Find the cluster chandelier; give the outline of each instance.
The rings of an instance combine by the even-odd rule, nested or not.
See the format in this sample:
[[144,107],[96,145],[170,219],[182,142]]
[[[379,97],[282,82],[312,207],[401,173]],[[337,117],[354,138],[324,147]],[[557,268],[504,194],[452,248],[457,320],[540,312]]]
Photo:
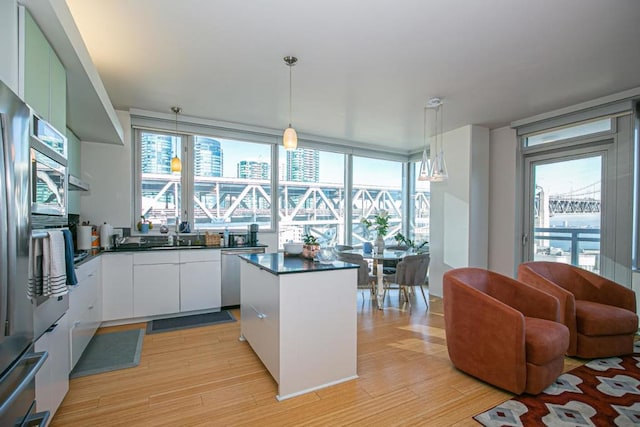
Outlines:
[[181,160],[178,156],[178,148],[177,144],[178,130],[178,114],[183,110],[179,107],[175,106],[171,107],[171,111],[175,113],[175,127],[176,149],[175,155],[171,161],[171,172],[180,173],[182,168]]
[[[448,173],[444,156],[443,143],[443,99],[435,97],[428,100],[424,110],[424,134],[425,144],[421,163],[418,178],[421,181],[441,182],[448,179]],[[431,162],[427,154],[427,113],[429,110],[433,111],[434,118],[433,127],[434,131],[433,142],[430,150],[436,154]]]
[[285,63],[289,68],[289,125],[285,130],[283,134],[283,145],[286,150],[295,150],[297,147],[297,134],[295,130],[291,125],[292,107],[292,67],[297,63],[298,59],[293,56],[287,56],[283,58]]

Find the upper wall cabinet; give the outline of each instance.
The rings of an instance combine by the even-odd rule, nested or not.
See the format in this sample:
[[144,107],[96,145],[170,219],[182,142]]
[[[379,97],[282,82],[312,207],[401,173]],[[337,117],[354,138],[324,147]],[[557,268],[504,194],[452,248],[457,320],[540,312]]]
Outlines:
[[26,12],[24,22],[24,94],[25,100],[41,117],[49,122],[58,130],[62,132],[66,129],[66,94],[67,90],[66,73],[64,67],[42,32],[29,13]]

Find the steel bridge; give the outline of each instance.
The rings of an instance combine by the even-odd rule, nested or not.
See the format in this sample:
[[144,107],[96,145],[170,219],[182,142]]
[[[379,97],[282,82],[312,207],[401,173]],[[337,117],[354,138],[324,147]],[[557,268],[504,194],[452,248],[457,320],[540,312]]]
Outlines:
[[[201,228],[226,226],[240,228],[256,222],[262,226],[272,226],[271,210],[272,202],[270,180],[210,177],[195,177],[193,183],[194,189],[193,194],[194,218],[196,226]],[[345,190],[343,184],[329,183],[309,183],[290,181],[280,181],[278,197],[279,227],[281,231],[293,228],[303,229],[305,233],[311,232],[331,241],[344,230],[345,219]],[[400,231],[403,205],[402,188],[398,186],[364,185],[353,185],[351,211],[355,242],[367,239],[367,232],[359,222],[359,218],[372,216],[379,209],[388,210],[390,217],[389,237]],[[143,205],[142,214],[156,223],[169,223],[179,214],[175,201],[180,199],[180,177],[161,174],[145,174],[142,181]],[[413,201],[416,214],[416,223],[412,225],[422,233],[428,235],[430,195],[427,191],[414,194]]]

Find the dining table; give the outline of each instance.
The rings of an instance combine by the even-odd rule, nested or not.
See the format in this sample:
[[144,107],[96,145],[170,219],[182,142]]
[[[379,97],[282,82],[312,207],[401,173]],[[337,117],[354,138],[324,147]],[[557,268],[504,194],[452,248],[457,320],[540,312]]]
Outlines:
[[374,249],[370,252],[366,252],[362,249],[353,249],[342,251],[342,252],[362,255],[363,259],[372,260],[373,262],[372,271],[374,272],[377,279],[376,284],[376,301],[378,309],[382,310],[384,307],[384,261],[393,261],[397,262],[401,261],[404,257],[413,253],[411,250],[386,249],[381,253],[380,253]]

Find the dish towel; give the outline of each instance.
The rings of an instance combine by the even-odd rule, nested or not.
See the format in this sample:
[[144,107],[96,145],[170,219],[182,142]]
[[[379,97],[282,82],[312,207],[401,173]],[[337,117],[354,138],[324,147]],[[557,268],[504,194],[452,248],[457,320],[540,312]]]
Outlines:
[[65,249],[65,256],[66,278],[66,286],[74,286],[78,284],[77,277],[75,272],[74,259],[74,249],[72,235],[69,229],[63,229],[62,231],[64,239]]
[[29,250],[30,258],[28,268],[28,282],[27,295],[30,299],[38,295],[42,295],[43,289],[43,239],[35,239],[31,238],[29,244]]
[[63,234],[61,230],[48,231],[49,237],[43,243],[43,273],[44,277],[43,290],[42,296],[56,297],[61,296],[69,292],[66,283],[65,247]]

